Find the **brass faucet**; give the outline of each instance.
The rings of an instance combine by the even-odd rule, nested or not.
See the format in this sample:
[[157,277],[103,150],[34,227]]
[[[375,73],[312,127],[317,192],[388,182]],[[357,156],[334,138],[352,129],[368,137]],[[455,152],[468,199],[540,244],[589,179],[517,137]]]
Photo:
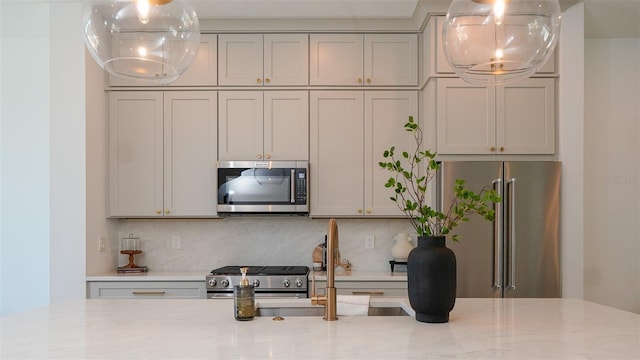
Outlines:
[[[338,252],[339,244],[337,224],[336,219],[330,219],[328,224],[327,257],[326,288],[324,295],[312,295],[311,302],[312,305],[324,305],[324,315],[323,319],[327,321],[333,321],[338,320],[336,310],[336,299],[335,276],[335,267],[338,262]],[[312,291],[316,292],[314,283]]]

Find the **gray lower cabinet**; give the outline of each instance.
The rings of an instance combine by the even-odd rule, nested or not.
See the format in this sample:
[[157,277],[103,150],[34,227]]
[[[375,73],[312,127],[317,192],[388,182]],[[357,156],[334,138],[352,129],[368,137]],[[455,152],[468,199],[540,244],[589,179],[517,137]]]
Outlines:
[[93,299],[129,299],[133,298],[152,299],[164,298],[177,299],[206,299],[206,285],[204,281],[92,281],[88,283],[88,298]]
[[[339,295],[368,295],[375,296],[398,297],[407,297],[407,281],[351,281],[335,280],[335,286]],[[326,286],[326,281],[322,280],[316,280],[315,283],[316,293],[323,294]]]

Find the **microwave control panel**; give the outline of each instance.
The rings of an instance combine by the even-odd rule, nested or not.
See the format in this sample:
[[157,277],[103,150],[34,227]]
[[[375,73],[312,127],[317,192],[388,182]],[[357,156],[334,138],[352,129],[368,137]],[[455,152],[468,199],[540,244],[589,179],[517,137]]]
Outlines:
[[296,181],[295,179],[296,185],[296,204],[300,204],[302,205],[307,204],[307,176],[306,169],[302,168],[298,168],[300,169],[296,169]]

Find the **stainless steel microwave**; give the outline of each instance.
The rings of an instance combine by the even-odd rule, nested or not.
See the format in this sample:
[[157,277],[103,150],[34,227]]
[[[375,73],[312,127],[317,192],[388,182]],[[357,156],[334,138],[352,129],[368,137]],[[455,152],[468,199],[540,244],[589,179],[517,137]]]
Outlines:
[[308,202],[308,175],[309,167],[308,162],[296,161],[218,161],[218,193],[217,212],[222,213],[308,213],[309,209]]

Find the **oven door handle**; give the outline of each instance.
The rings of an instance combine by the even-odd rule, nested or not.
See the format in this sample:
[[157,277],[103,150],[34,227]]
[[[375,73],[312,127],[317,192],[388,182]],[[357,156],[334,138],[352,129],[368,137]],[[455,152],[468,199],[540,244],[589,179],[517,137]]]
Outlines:
[[290,202],[293,204],[295,204],[296,200],[295,192],[296,186],[295,169],[291,169],[291,176],[290,181],[291,185],[290,194]]

